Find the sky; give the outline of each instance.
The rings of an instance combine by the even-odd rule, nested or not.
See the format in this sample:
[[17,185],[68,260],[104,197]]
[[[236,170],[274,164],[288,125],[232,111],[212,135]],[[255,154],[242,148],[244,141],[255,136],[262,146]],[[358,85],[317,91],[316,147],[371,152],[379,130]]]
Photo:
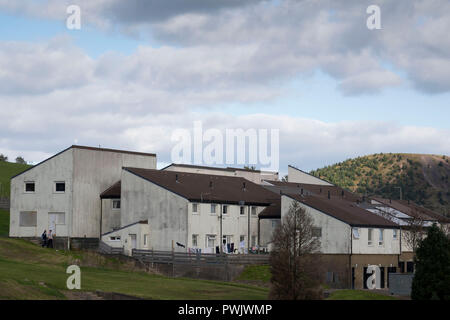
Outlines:
[[[35,164],[73,144],[157,153],[159,168],[173,161],[171,153],[177,143],[171,136],[178,129],[193,131],[194,122],[201,121],[204,129],[216,129],[223,133],[228,129],[279,129],[279,172],[286,173],[288,163],[307,171],[353,157],[382,152],[450,154],[450,36],[450,2],[443,0],[414,1],[306,0],[173,0],[169,1],[107,0],[32,0],[13,1],[0,0],[0,151],[12,160],[18,155]],[[71,4],[80,7],[80,30],[67,28],[67,9]],[[367,8],[370,4],[380,7],[380,29],[369,29]],[[255,167],[265,168],[259,161]]]

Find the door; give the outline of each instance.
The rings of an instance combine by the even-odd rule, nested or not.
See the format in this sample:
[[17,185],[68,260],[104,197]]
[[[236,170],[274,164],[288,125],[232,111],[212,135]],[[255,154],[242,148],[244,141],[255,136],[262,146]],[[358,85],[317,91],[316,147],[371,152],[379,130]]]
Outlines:
[[130,234],[131,242],[131,249],[136,249],[137,239],[136,234]]
[[57,214],[55,213],[49,213],[48,216],[48,231],[51,230],[52,230],[53,235],[55,232],[57,218]]

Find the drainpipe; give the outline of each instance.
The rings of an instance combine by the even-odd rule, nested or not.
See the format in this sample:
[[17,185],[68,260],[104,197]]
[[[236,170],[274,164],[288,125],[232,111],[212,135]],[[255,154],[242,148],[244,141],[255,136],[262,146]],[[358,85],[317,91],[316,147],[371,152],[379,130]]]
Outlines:
[[259,255],[260,251],[260,219],[258,216],[258,225],[257,234],[258,232],[257,245],[258,250],[257,252]]
[[248,248],[248,254],[250,251],[250,244],[251,246],[250,241],[250,218],[251,206],[248,206],[248,236],[247,240]]
[[103,200],[104,199],[100,198],[100,232],[99,241],[101,241],[102,235],[102,219],[103,209],[102,211],[103,205]]
[[223,252],[223,239],[222,220],[223,208],[223,204],[220,204],[220,211],[219,215],[220,223],[220,235],[219,244],[219,248],[221,255]]
[[[354,289],[352,285],[353,283],[352,265],[352,260],[353,244],[352,239],[353,241],[352,235],[353,231],[353,227],[351,227],[350,230],[350,247],[349,264],[350,282],[350,288],[353,289]],[[356,273],[356,270],[355,271]]]

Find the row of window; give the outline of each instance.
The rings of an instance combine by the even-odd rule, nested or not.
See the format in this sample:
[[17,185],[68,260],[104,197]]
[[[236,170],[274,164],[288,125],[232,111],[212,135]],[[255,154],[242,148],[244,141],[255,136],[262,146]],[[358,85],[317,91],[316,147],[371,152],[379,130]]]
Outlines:
[[[37,225],[37,212],[35,211],[22,211],[19,215],[19,226],[22,227],[36,227]],[[63,212],[49,212],[48,215],[48,219],[49,227],[53,227],[53,228],[57,225],[65,225],[65,213]]]
[[[211,204],[210,207],[210,214],[216,214],[218,209],[216,208],[220,205],[216,204]],[[197,203],[193,203],[192,206],[192,210],[193,214],[198,214],[199,212],[199,204]],[[229,211],[229,208],[228,210],[229,205],[222,205],[222,213],[223,215],[227,215]],[[256,217],[257,213],[257,207],[253,206],[252,206],[250,210],[251,210],[251,215]],[[245,206],[240,206],[240,215],[243,216],[246,214]]]
[[[217,236],[214,234],[207,234],[205,237],[205,247],[208,248],[213,248],[217,245],[220,245],[217,241]],[[197,234],[192,234],[192,247],[199,247],[200,240],[200,236]],[[234,243],[233,240],[233,236],[231,235],[223,235],[222,244],[224,245]],[[239,240],[239,245],[241,246],[245,246],[246,236],[244,235],[240,235]],[[252,234],[251,239],[251,247],[256,246],[257,242],[257,236]],[[236,248],[238,247],[237,245]]]
[[[65,193],[66,188],[65,183],[65,181],[56,181],[54,182],[53,191],[55,193]],[[27,193],[35,193],[36,189],[36,183],[33,181],[26,181],[24,184],[24,192]]]
[[[369,246],[373,246],[374,242],[374,229],[370,228],[368,230],[368,244]],[[378,245],[381,246],[384,244],[384,230],[382,229],[378,229]],[[359,228],[353,228],[353,237],[356,241],[360,239],[360,235]],[[397,229],[393,229],[393,239],[396,240],[398,239],[398,231]]]

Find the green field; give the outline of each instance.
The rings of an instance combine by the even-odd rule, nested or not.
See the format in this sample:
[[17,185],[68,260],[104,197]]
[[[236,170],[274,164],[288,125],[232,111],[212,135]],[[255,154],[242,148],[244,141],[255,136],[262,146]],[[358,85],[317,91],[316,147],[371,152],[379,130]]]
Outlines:
[[236,283],[176,278],[170,278],[155,274],[151,274],[135,269],[133,264],[122,262],[117,259],[107,258],[93,252],[76,251],[70,252],[59,251],[43,248],[25,240],[7,238],[9,222],[9,213],[5,211],[0,211],[0,299],[65,299],[66,281],[68,276],[65,272],[68,265],[76,263],[81,266],[81,291],[91,291],[116,292],[151,299],[267,299],[268,289],[244,284]]
[[10,162],[0,161],[0,197],[9,197],[10,195],[10,181],[11,177],[16,175],[22,172],[31,167],[30,165],[13,163]]

